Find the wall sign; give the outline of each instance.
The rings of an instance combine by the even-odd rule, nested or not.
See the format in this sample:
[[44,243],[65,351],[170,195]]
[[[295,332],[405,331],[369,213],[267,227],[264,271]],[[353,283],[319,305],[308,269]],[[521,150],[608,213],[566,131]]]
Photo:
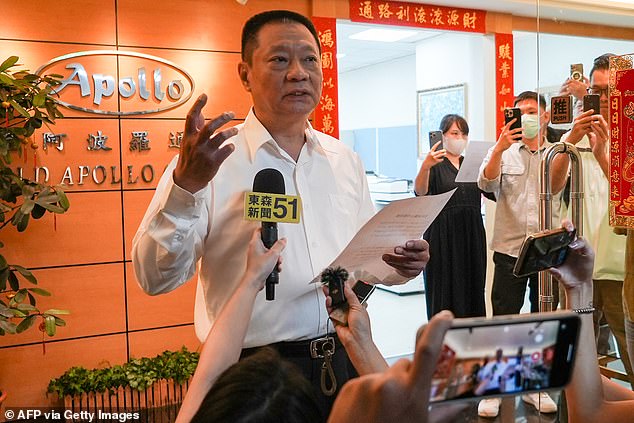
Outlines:
[[485,26],[486,12],[482,10],[423,4],[393,1],[363,0],[349,1],[350,9],[350,20],[354,22],[361,22],[392,25],[397,25],[446,30],[481,33],[485,33]]
[[194,81],[189,73],[174,63],[158,57],[140,53],[114,50],[96,50],[73,53],[57,57],[37,69],[36,74],[58,74],[64,77],[61,86],[55,91],[59,96],[56,101],[62,106],[89,113],[118,116],[141,115],[165,111],[179,106],[191,98],[194,88]]

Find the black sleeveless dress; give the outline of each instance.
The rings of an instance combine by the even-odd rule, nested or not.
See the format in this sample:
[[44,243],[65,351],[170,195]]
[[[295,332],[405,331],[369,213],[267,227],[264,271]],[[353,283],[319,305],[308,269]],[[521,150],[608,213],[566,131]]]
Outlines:
[[430,259],[425,271],[425,287],[428,319],[443,309],[451,310],[456,317],[486,316],[485,305],[486,251],[486,236],[481,211],[481,192],[476,183],[456,183],[455,179],[458,171],[448,159],[444,157],[444,161],[430,169],[428,196],[444,193],[456,188],[457,190],[423,236],[430,246]]

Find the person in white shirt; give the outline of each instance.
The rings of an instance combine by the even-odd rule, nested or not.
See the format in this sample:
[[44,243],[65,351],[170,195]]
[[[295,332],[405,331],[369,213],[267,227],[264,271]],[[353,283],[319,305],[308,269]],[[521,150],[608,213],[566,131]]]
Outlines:
[[[283,174],[287,194],[300,196],[303,206],[299,224],[278,224],[279,236],[289,240],[283,254],[285,269],[276,288],[275,301],[265,301],[263,293],[257,296],[243,346],[243,356],[251,354],[256,346],[273,345],[283,357],[294,361],[321,393],[322,406],[327,412],[335,398],[333,394],[348,378],[348,358],[336,337],[324,305],[324,295],[319,284],[308,284],[340,253],[357,231],[374,213],[363,166],[358,156],[339,141],[312,128],[308,118],[320,100],[322,85],[321,51],[317,32],[308,18],[290,11],[269,11],[254,16],[244,25],[242,37],[242,61],[237,69],[242,83],[252,97],[253,106],[243,124],[220,131],[221,127],[233,119],[233,113],[227,112],[205,123],[202,111],[208,96],[201,95],[188,113],[180,153],[168,166],[133,241],[132,259],[139,284],[150,294],[165,293],[177,288],[199,272],[194,319],[198,338],[204,340],[222,308],[235,290],[246,267],[247,244],[258,223],[244,220],[243,204],[245,192],[251,191],[255,174],[263,168],[275,168]],[[407,241],[382,258],[394,271],[390,283],[402,283],[421,273],[429,257],[427,242],[420,239]],[[331,380],[320,346],[331,341],[336,344],[331,363],[336,379]],[[321,358],[311,358],[311,346],[317,354]],[[323,371],[327,373],[325,384],[321,383]]]
[[[626,262],[626,236],[617,235],[609,223],[609,133],[608,119],[609,115],[608,93],[609,71],[609,59],[613,54],[607,53],[596,58],[590,72],[587,93],[600,95],[600,110],[588,110],[577,115],[570,130],[561,139],[576,146],[582,159],[584,196],[583,201],[583,235],[592,246],[596,254],[593,278],[593,291],[595,312],[593,316],[598,347],[604,355],[607,351],[600,336],[600,322],[604,319],[614,336],[631,385],[634,381],[634,374],[627,346],[625,319],[623,294]],[[584,91],[578,89],[574,92],[575,98],[583,98]]]
[[[537,274],[526,277],[514,277],[513,270],[522,244],[528,235],[539,231],[540,174],[541,155],[551,144],[547,139],[547,129],[550,118],[544,97],[535,92],[527,91],[515,97],[514,106],[520,109],[522,128],[510,129],[515,119],[504,126],[496,143],[489,151],[480,168],[478,185],[484,192],[493,192],[497,198],[494,231],[490,248],[494,251],[493,260],[495,265],[491,298],[494,315],[517,314],[521,311],[528,281],[531,312],[539,312],[538,283]],[[559,223],[559,209],[560,193],[565,186],[569,161],[566,155],[560,154],[552,162],[553,176],[551,180],[553,196],[553,224]],[[557,410],[556,405],[546,393],[521,396],[524,401],[533,405],[541,412],[551,413]],[[482,400],[479,405],[479,415],[485,417],[496,417],[499,411],[500,398]],[[558,289],[554,288],[555,308],[558,300]]]

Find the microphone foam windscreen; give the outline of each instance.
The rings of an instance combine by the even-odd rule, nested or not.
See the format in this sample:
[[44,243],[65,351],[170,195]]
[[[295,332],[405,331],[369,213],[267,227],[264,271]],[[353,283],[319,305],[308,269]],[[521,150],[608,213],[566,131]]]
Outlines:
[[266,168],[261,170],[255,175],[253,185],[253,191],[256,192],[279,194],[285,194],[285,187],[283,175],[278,170],[270,168]]

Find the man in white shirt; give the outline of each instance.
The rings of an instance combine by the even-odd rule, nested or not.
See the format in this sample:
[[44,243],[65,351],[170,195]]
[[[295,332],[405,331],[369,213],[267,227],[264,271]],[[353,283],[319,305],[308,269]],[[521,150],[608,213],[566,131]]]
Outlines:
[[[617,235],[609,224],[608,208],[609,196],[609,158],[608,154],[609,140],[608,118],[609,114],[608,93],[609,71],[609,58],[615,55],[609,53],[597,57],[590,72],[587,93],[600,95],[600,110],[582,111],[574,120],[571,130],[562,136],[562,140],[575,145],[579,151],[583,162],[583,183],[584,187],[583,208],[583,234],[595,251],[595,263],[593,277],[593,292],[595,333],[599,338],[599,321],[604,319],[616,339],[620,355],[631,384],[634,380],[634,375],[627,348],[623,299],[623,289],[625,276],[626,238],[621,235]],[[584,91],[570,89],[570,93],[582,99]]]
[[[541,153],[551,145],[546,136],[550,118],[544,97],[535,92],[526,91],[516,97],[513,105],[521,110],[522,128],[511,130],[512,121],[504,126],[496,143],[489,151],[480,168],[478,184],[483,191],[495,193],[497,199],[494,232],[490,247],[494,251],[493,260],[495,264],[494,275],[491,297],[494,315],[515,314],[519,313],[523,305],[527,282],[530,290],[529,297],[531,305],[531,312],[539,312],[538,283],[537,274],[522,278],[514,277],[513,271],[522,243],[528,235],[539,231],[540,177]],[[561,153],[553,160],[552,167],[557,176],[551,179],[553,198],[553,225],[559,224],[560,193],[565,185],[567,175],[568,159]],[[534,394],[522,396],[523,400],[532,404],[542,412],[556,412],[556,405],[546,393],[542,395]],[[498,415],[500,398],[482,400],[479,405],[479,416],[492,417]],[[555,305],[557,302],[557,289],[554,287]]]
[[[300,196],[303,204],[300,224],[278,224],[279,236],[289,240],[283,255],[284,263],[274,301],[265,301],[263,293],[258,294],[244,344],[248,355],[255,346],[274,345],[284,357],[297,364],[322,394],[323,408],[326,413],[335,397],[329,391],[342,386],[347,378],[347,356],[337,339],[324,340],[326,335],[335,336],[324,305],[324,295],[319,284],[309,284],[343,249],[358,230],[374,213],[362,164],[358,156],[339,141],[312,128],[307,119],[320,100],[322,85],[321,51],[316,30],[308,18],[290,11],[269,11],[252,17],[245,25],[242,36],[242,61],[237,69],[244,88],[251,93],[254,105],[243,124],[221,131],[217,130],[234,117],[229,111],[205,124],[201,111],[208,97],[201,95],[188,114],[180,153],[166,169],[134,240],[133,261],[139,284],[150,294],[164,293],[177,288],[198,272],[195,316],[197,337],[204,340],[217,315],[232,293],[245,269],[247,245],[257,222],[244,221],[244,192],[251,191],[255,174],[263,168],[275,168],[283,174],[287,194]],[[394,254],[385,254],[382,259],[393,268],[400,283],[420,274],[428,259],[428,246],[424,240],[411,240],[394,248]],[[311,357],[311,348],[323,347],[326,341],[334,344],[335,353],[330,364],[324,358],[324,351],[316,350],[318,358]],[[329,364],[335,369],[336,387],[332,381]]]

